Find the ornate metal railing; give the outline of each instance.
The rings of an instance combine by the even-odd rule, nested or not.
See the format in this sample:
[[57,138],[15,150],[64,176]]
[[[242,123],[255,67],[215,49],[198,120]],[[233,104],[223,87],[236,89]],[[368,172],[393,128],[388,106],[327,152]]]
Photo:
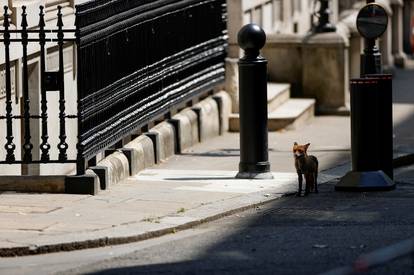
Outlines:
[[81,173],[86,161],[105,148],[115,143],[150,120],[169,111],[171,107],[213,87],[224,80],[224,64],[226,43],[226,11],[225,0],[163,0],[119,1],[100,0],[77,6],[76,22],[78,42],[78,85],[79,103],[78,107],[79,127],[78,159],[85,162],[80,164],[78,173]]
[[[5,80],[6,86],[5,95],[5,115],[0,115],[0,120],[6,120],[6,143],[4,146],[6,153],[5,160],[0,159],[0,164],[37,163],[75,163],[77,160],[69,160],[67,156],[68,145],[66,141],[66,120],[76,118],[76,115],[67,115],[65,111],[66,107],[65,103],[64,74],[63,46],[65,42],[76,40],[73,38],[65,38],[65,34],[70,33],[75,33],[75,30],[64,30],[61,8],[59,7],[57,13],[57,27],[52,29],[45,29],[45,15],[43,6],[40,7],[39,21],[37,29],[28,29],[26,7],[22,6],[21,28],[16,30],[10,30],[10,14],[7,6],[4,6],[3,28],[0,32],[3,36],[0,40],[4,44],[5,58]],[[38,43],[40,52],[40,80],[41,114],[37,115],[31,111],[31,99],[29,95],[28,58],[28,43]],[[23,111],[21,115],[16,115],[13,111],[11,76],[11,70],[10,47],[12,43],[20,44],[22,51],[22,89]],[[47,96],[47,91],[58,91],[59,95],[59,129],[58,158],[52,160],[49,153],[51,148],[49,142],[48,107]],[[58,71],[46,71],[46,61],[45,48],[46,42],[51,43],[55,43],[58,47],[59,63],[59,67]],[[16,148],[15,133],[14,129],[19,123],[13,123],[13,120],[20,120],[22,125],[24,140],[21,145],[22,151],[22,155],[21,159],[15,155]],[[41,120],[41,141],[40,148],[35,148],[32,142],[31,125],[31,120]],[[32,153],[33,149],[40,150],[41,154],[40,159],[34,159]]]
[[[11,88],[9,81],[6,95],[6,115],[0,118],[7,121],[6,146],[7,155],[5,160],[0,160],[2,164],[24,163],[77,162],[77,174],[83,174],[90,159],[150,122],[170,112],[172,108],[212,89],[224,80],[227,33],[226,27],[227,17],[225,0],[95,0],[76,6],[77,77],[78,99],[77,115],[68,116],[65,111],[62,46],[67,39],[64,34],[72,30],[64,30],[60,8],[58,16],[58,26],[56,30],[45,30],[41,12],[38,30],[29,30],[23,25],[21,30],[13,31],[8,29],[8,15],[6,9],[4,22],[3,40],[6,56],[6,79],[10,80],[10,64],[8,54],[10,42],[19,42],[23,47],[23,85],[24,116],[16,116],[12,114]],[[30,101],[28,93],[27,66],[27,51],[24,46],[31,42],[40,43],[41,69],[41,116],[30,115]],[[50,160],[48,138],[48,116],[45,92],[51,89],[59,89],[59,155],[57,160]],[[69,146],[66,142],[65,121],[69,118],[78,118],[78,131],[77,160],[68,160],[66,152]],[[44,65],[44,39],[58,43],[60,67],[58,72],[46,72]],[[15,147],[11,123],[12,119],[21,119],[24,124],[23,160],[17,160],[14,154]],[[33,147],[30,136],[30,123],[32,119],[41,119],[41,156],[39,160],[34,160],[31,155]],[[21,38],[13,39],[9,36],[14,32],[21,34]],[[38,39],[28,38],[28,33],[37,33]],[[45,38],[46,34],[55,36]]]

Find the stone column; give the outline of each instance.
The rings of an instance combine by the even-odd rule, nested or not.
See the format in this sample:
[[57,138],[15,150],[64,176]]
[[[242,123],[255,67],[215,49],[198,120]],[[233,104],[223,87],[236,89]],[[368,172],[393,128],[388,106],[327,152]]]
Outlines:
[[229,39],[228,56],[226,60],[226,91],[230,94],[232,101],[232,113],[238,113],[239,104],[238,95],[238,68],[237,63],[240,56],[240,49],[237,43],[237,35],[239,31],[243,25],[243,7],[242,0],[227,0],[228,20],[228,31]]
[[392,19],[392,53],[394,57],[394,62],[396,66],[401,67],[405,67],[406,56],[403,50],[403,13],[403,3],[401,0],[397,0],[392,3],[393,16]]
[[412,0],[404,0],[403,13],[403,49],[404,53],[411,55],[412,54],[411,41],[411,32],[412,34],[411,26],[412,8]]
[[317,102],[317,112],[321,114],[348,114],[348,93],[349,79],[348,70],[349,63],[348,53],[349,43],[347,39],[337,33],[333,32],[331,33],[321,33],[310,37],[304,42],[302,54],[303,62],[303,93],[305,97],[316,98]]

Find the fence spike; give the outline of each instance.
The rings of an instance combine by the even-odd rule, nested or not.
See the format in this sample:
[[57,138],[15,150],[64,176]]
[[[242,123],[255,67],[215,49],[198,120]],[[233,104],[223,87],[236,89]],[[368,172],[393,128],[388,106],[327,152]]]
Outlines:
[[57,17],[58,15],[57,26],[59,27],[63,27],[64,23],[63,25],[62,15],[63,17],[62,12],[62,7],[60,5],[56,8],[58,9]]
[[67,137],[66,132],[66,123],[65,119],[66,117],[65,110],[66,100],[65,102],[64,83],[64,65],[63,50],[64,40],[63,42],[64,37],[63,28],[62,11],[62,7],[58,5],[58,19],[57,23],[58,29],[57,38],[58,36],[59,54],[59,118],[60,130],[59,139],[60,141],[57,147],[59,151],[59,157],[58,155],[59,160],[63,162],[67,160],[67,153],[68,145],[66,141]]
[[22,6],[23,13],[22,14],[22,24],[21,22],[22,31],[21,36],[22,34],[23,59],[22,57],[23,66],[22,70],[23,94],[23,99],[24,103],[23,107],[24,115],[24,136],[23,153],[24,151],[23,161],[26,163],[30,163],[32,160],[32,153],[33,145],[31,142],[30,119],[30,103],[28,81],[28,64],[27,47],[28,43],[27,20],[26,6]]
[[3,9],[4,7],[4,19],[3,26],[6,28],[10,26],[9,17],[8,10],[8,6],[4,6]]
[[7,132],[6,139],[7,141],[4,147],[7,152],[6,156],[6,160],[9,164],[15,161],[14,151],[16,147],[13,142],[14,138],[13,136],[12,117],[13,117],[12,110],[11,82],[10,65],[10,52],[9,48],[10,44],[10,35],[9,28],[10,24],[9,20],[8,7],[4,5],[4,24],[3,22],[4,30],[5,61],[6,93],[6,116]]
[[40,5],[42,6],[39,6],[40,13],[39,14],[39,27],[41,28],[45,27],[44,12],[44,6]]
[[23,10],[21,17],[22,15],[22,18],[21,27],[26,28],[28,26],[27,19],[26,6],[22,6],[22,12]]
[[46,34],[44,30],[45,25],[44,16],[44,7],[40,5],[39,22],[39,31],[40,57],[41,75],[41,79],[40,83],[41,87],[41,124],[42,136],[41,134],[42,143],[40,144],[41,156],[41,161],[48,162],[50,159],[49,151],[51,147],[47,140],[49,139],[48,132],[48,116],[47,109],[48,111],[47,102],[45,78],[46,66],[45,64],[46,62],[45,46],[46,42]]

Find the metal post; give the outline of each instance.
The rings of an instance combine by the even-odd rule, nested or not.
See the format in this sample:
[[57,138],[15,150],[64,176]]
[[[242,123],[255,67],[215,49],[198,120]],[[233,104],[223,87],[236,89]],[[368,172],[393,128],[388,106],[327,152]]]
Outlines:
[[266,39],[265,32],[258,26],[254,24],[247,24],[238,32],[238,44],[244,51],[244,55],[239,61],[239,98],[240,120],[240,157],[239,172],[236,177],[246,179],[272,179],[273,177],[270,171],[270,164],[268,160],[268,156],[267,99],[267,60],[260,55],[260,49],[265,45]]
[[67,137],[66,132],[66,121],[65,106],[66,100],[65,102],[64,83],[64,69],[63,50],[64,40],[63,42],[64,37],[63,26],[63,20],[62,7],[58,5],[58,11],[57,15],[58,19],[57,23],[58,31],[57,35],[58,39],[59,57],[59,133],[60,131],[59,138],[60,141],[58,145],[59,155],[59,161],[63,162],[67,160],[67,153],[68,145],[66,141]]
[[363,77],[369,74],[381,74],[382,72],[381,58],[381,54],[377,46],[376,45],[375,39],[365,39],[365,47],[364,52],[361,56],[361,66],[360,64],[361,77]]
[[24,125],[24,129],[23,162],[26,163],[30,163],[32,160],[32,154],[33,144],[31,143],[30,120],[30,105],[28,77],[28,53],[27,49],[28,43],[28,33],[27,29],[28,25],[27,20],[26,6],[22,6],[22,20],[21,24],[22,30],[21,35],[22,39],[23,57],[22,79],[23,93],[23,97]]
[[41,155],[41,160],[45,162],[49,161],[50,159],[49,151],[51,147],[48,141],[49,138],[48,133],[48,129],[47,96],[45,80],[46,62],[46,52],[45,48],[46,40],[46,34],[44,29],[45,25],[44,15],[44,7],[40,5],[39,24],[40,62],[41,72],[41,79],[40,83],[41,89],[41,117],[42,133],[41,137],[42,141],[40,148],[42,152]]
[[357,19],[357,27],[360,33],[366,40],[366,48],[361,58],[361,78],[351,80],[350,86],[351,104],[351,136],[352,158],[352,171],[346,174],[334,188],[340,191],[384,191],[394,189],[392,160],[393,154],[392,90],[392,75],[381,75],[381,56],[375,44],[376,39],[380,37],[386,30],[388,22],[388,16],[384,8],[367,0],[367,5],[360,10]]
[[330,18],[331,11],[329,8],[329,1],[331,0],[319,0],[320,4],[320,10],[319,8],[318,14],[319,20],[317,25],[315,26],[314,31],[317,33],[331,32],[335,32],[336,31],[336,27],[330,22]]
[[[361,77],[363,77],[368,74],[381,74],[382,72],[381,58],[381,54],[377,46],[376,45],[376,39],[374,38],[365,38],[365,46],[363,54],[362,53],[361,58],[360,71]],[[375,3],[375,0],[367,0],[366,4]]]
[[7,152],[6,157],[6,161],[10,163],[15,161],[14,149],[15,151],[16,146],[13,142],[14,137],[13,136],[13,122],[12,103],[13,105],[12,98],[11,78],[10,71],[10,34],[9,29],[10,25],[9,20],[10,15],[9,15],[7,6],[4,6],[4,21],[3,25],[4,29],[4,38],[5,60],[6,94],[6,117],[7,133],[6,138],[7,142],[4,147]]

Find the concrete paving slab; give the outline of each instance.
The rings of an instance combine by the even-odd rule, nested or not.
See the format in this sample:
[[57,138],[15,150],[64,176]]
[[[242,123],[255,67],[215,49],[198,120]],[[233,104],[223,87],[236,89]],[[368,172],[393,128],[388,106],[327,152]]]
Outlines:
[[[105,191],[100,196],[90,196],[73,204],[64,206],[58,211],[40,211],[23,215],[14,212],[8,213],[0,213],[0,230],[3,234],[0,242],[5,243],[5,247],[0,247],[0,256],[23,255],[94,247],[140,240],[157,236],[188,228],[201,223],[277,198],[288,192],[294,192],[297,187],[295,174],[289,173],[275,173],[275,181],[260,181],[234,180],[235,171],[199,171],[193,170],[190,179],[188,170],[174,170],[148,169],[129,179],[129,184],[118,184],[117,189],[125,189],[123,193],[116,190]],[[38,200],[45,199],[50,195],[38,194]],[[14,246],[9,243],[11,239],[16,239]],[[135,194],[144,194],[147,196],[139,197]],[[26,232],[19,235],[20,231]],[[157,188],[157,184],[163,185]]]
[[47,213],[49,213],[63,208],[59,206],[51,207],[44,207],[34,205],[30,206],[10,205],[0,205],[0,213],[14,213],[22,215],[32,214]]

